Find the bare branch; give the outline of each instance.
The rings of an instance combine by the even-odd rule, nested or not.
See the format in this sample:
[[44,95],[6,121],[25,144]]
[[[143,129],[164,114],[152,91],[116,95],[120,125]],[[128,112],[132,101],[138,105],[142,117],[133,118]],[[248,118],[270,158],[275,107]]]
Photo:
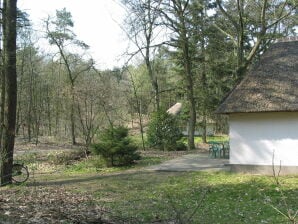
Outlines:
[[239,30],[239,26],[235,20],[234,20],[232,16],[228,14],[224,8],[223,8],[221,0],[216,0],[217,5],[218,5],[221,12],[228,18],[235,28],[237,30]]
[[215,23],[211,24],[222,33],[230,38],[235,46],[237,46],[237,42],[233,36],[222,29],[217,25]]

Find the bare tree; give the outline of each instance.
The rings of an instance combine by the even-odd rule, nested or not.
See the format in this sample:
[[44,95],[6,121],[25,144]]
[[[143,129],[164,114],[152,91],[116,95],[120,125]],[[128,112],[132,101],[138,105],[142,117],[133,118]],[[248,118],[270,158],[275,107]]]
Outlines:
[[290,21],[295,15],[295,11],[297,14],[297,2],[289,0],[278,1],[264,0],[246,0],[228,1],[216,0],[219,10],[226,19],[222,24],[214,23],[215,27],[229,38],[230,38],[235,47],[237,54],[237,67],[235,73],[237,79],[241,79],[246,72],[249,66],[259,53],[263,52],[273,40],[279,37],[278,35],[289,35],[289,27],[297,25],[297,21],[292,24],[294,25],[287,24],[289,25],[284,26],[283,22]]
[[136,102],[137,105],[136,105],[138,117],[138,121],[140,129],[141,136],[142,142],[142,147],[144,151],[145,149],[145,144],[144,129],[143,118],[141,108],[141,100],[139,96],[138,97],[138,92],[136,84],[133,76],[128,67],[127,70],[127,71],[129,75],[130,79],[132,85],[133,97]]
[[147,70],[151,83],[154,92],[155,102],[155,107],[158,111],[160,107],[160,93],[157,74],[154,69],[154,53],[161,43],[157,43],[162,40],[159,35],[161,31],[158,25],[159,21],[159,15],[158,10],[160,3],[153,0],[122,0],[124,5],[127,10],[128,15],[125,20],[126,28],[126,32],[129,39],[137,48],[136,52],[132,53],[132,57],[133,56],[140,53],[146,65]]
[[47,38],[49,39],[49,43],[56,46],[58,48],[59,54],[65,66],[68,79],[69,80],[70,88],[71,103],[70,108],[70,114],[71,132],[72,144],[76,144],[75,109],[75,96],[74,91],[75,83],[79,75],[91,69],[93,62],[91,59],[86,66],[78,66],[81,60],[81,56],[77,54],[72,53],[67,49],[70,45],[78,47],[82,49],[87,49],[88,47],[85,43],[76,39],[75,34],[71,30],[74,24],[73,23],[71,14],[64,9],[56,11],[56,18],[52,21],[49,17],[46,21],[46,26]]
[[99,90],[99,83],[100,81],[98,76],[97,78],[95,73],[90,73],[80,79],[80,85],[76,88],[75,97],[76,97],[78,116],[80,124],[80,128],[85,141],[85,154],[87,158],[89,146],[91,145],[92,141],[100,126],[101,119],[99,117],[101,111],[100,104],[101,99],[100,95],[102,90]]

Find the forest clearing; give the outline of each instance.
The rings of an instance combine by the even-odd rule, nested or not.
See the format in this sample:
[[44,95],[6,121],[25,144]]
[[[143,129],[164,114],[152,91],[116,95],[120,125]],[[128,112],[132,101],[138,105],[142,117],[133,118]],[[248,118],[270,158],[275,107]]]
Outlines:
[[[297,203],[298,199],[297,152],[298,137],[296,131],[298,123],[297,22],[297,0],[103,0],[90,2],[61,0],[57,1],[0,0],[0,218],[0,224],[57,224],[126,223],[139,224],[162,223],[166,224],[229,223],[286,223],[297,224],[298,214]],[[120,49],[109,41],[116,36],[124,50],[108,67],[102,67],[94,52],[101,53],[103,59],[107,59],[110,52]],[[109,4],[124,16],[110,17],[122,32],[109,37],[108,28],[114,29],[102,15],[107,16],[106,10],[100,11]],[[249,168],[254,169],[265,165],[270,175],[245,174]],[[95,38],[97,43],[105,45],[102,49],[96,49],[82,39],[83,35]],[[188,164],[192,169],[178,168],[178,162],[189,157],[195,165]],[[226,163],[231,167],[243,169],[244,173],[227,172]],[[281,172],[285,166],[294,173],[283,176]],[[35,9],[42,17],[33,17]],[[227,96],[233,91],[234,98]],[[46,7],[55,9],[51,13]],[[76,29],[76,24],[80,24],[80,30]]]
[[[30,170],[30,179],[22,185],[14,185],[6,187],[0,189],[0,223],[89,223],[206,223],[287,223],[288,219],[280,213],[294,212],[297,208],[298,192],[298,176],[279,177],[279,185],[272,176],[234,174],[224,171],[199,171],[193,172],[147,171],[146,167],[158,164],[173,159],[178,158],[185,154],[202,152],[202,150],[189,152],[175,152],[147,151],[143,152],[141,160],[129,167],[116,167],[110,168],[95,166],[100,162],[98,156],[91,156],[87,159],[76,157],[81,153],[79,148],[60,151],[63,146],[57,147],[49,145],[51,149],[45,154],[44,150],[40,155],[35,151],[20,155]],[[43,158],[47,154],[47,160]]]

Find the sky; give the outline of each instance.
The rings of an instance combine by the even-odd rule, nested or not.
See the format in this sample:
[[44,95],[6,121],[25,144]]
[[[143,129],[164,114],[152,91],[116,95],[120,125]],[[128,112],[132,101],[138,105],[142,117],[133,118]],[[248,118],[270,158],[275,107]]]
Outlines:
[[41,33],[43,32],[41,24],[42,19],[48,18],[48,15],[54,16],[56,11],[64,8],[65,7],[72,15],[74,23],[74,31],[78,39],[84,42],[90,46],[90,50],[89,51],[99,68],[102,69],[112,68],[117,66],[121,66],[124,61],[121,56],[125,51],[127,46],[127,42],[125,38],[125,35],[120,26],[124,17],[124,10],[116,0],[18,0],[18,8],[28,13],[33,24],[33,29]]

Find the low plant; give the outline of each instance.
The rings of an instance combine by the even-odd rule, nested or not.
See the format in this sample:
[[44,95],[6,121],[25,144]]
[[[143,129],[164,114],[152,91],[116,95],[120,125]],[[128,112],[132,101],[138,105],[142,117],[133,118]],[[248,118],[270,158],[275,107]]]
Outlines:
[[105,163],[101,156],[99,155],[95,155],[91,156],[87,157],[89,158],[85,158],[80,161],[79,161],[67,166],[65,171],[69,173],[81,173],[96,172],[101,169],[105,167]]
[[[278,193],[279,191],[280,197],[278,204],[277,202],[278,205],[271,204],[271,206],[277,213],[278,214],[282,216],[286,219],[287,219],[289,223],[296,224],[298,223],[298,210],[297,208],[295,209],[291,207],[290,207],[284,192],[283,186],[280,180],[280,173],[282,168],[281,164],[281,160],[278,168],[277,171],[274,163],[275,151],[276,150],[273,150],[272,163],[273,179],[276,186],[275,189]],[[271,201],[269,198],[269,202]]]
[[187,145],[182,141],[178,141],[176,144],[176,150],[179,151],[186,151],[187,149]]
[[132,164],[135,160],[139,160],[140,156],[137,150],[137,145],[133,144],[131,140],[128,136],[128,129],[122,126],[116,127],[111,127],[103,131],[100,136],[100,142],[96,144],[93,144],[92,148],[94,154],[101,155],[105,162],[107,166],[124,166]]
[[48,153],[47,157],[47,161],[51,164],[56,165],[69,165],[73,163],[74,161],[79,160],[84,157],[83,151],[82,153],[81,151],[75,152],[67,152],[59,151],[56,151]]

